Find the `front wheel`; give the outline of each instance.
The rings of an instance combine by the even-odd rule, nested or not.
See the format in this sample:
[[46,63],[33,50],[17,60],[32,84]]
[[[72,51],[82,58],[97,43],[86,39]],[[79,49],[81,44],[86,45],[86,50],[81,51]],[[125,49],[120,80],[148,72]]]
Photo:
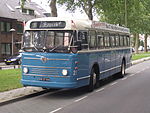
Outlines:
[[91,92],[95,89],[94,88],[98,86],[99,82],[99,75],[97,74],[96,73],[95,69],[93,68],[90,75],[90,79],[88,87],[88,91]]

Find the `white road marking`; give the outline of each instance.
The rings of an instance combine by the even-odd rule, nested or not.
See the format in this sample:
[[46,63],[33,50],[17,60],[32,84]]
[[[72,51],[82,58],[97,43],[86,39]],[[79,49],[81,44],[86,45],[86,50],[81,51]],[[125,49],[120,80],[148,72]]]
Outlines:
[[112,86],[118,83],[119,82],[115,82],[110,85]]
[[78,99],[73,102],[78,102],[88,97],[89,96],[85,96],[83,97]]
[[125,77],[120,80],[126,80],[128,78],[126,77]]
[[100,92],[104,90],[106,88],[102,88],[100,89],[94,92]]
[[63,108],[59,108],[57,109],[56,109],[48,113],[54,113],[62,109]]

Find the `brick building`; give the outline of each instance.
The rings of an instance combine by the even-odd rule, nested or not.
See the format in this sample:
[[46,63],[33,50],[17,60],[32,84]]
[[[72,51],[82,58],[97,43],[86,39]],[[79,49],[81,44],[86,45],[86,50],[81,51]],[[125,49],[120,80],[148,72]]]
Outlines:
[[[30,0],[27,0],[23,8],[21,6],[21,0],[1,0],[0,7],[1,7],[0,12],[0,62],[4,60],[4,58],[5,58],[12,55],[12,46],[13,48],[13,53],[16,54],[17,54],[21,47],[21,43],[23,31],[23,27],[25,21],[26,22],[29,20],[34,18],[45,17],[45,13],[46,11],[41,7],[35,3],[34,2],[30,2]],[[12,29],[16,30],[12,32],[9,31]],[[12,38],[13,40],[13,47],[12,44]]]

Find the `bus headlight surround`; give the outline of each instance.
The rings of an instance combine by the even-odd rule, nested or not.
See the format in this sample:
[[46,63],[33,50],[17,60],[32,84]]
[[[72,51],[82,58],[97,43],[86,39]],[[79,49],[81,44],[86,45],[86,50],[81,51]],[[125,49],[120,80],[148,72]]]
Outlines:
[[26,75],[27,74],[29,70],[27,69],[29,68],[25,67],[24,66],[23,71]]
[[63,68],[62,73],[65,77],[68,73],[68,70],[64,69]]

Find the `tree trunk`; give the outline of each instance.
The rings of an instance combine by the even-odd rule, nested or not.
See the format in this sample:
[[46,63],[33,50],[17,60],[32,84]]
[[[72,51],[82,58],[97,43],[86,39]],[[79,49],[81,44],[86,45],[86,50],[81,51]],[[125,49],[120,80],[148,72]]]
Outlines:
[[139,41],[139,34],[137,33],[133,36],[135,36],[135,53],[138,54]]
[[87,15],[89,20],[93,20],[92,8],[88,9],[86,9],[85,12]]
[[148,52],[147,47],[147,40],[148,34],[145,34],[144,39],[144,52]]
[[58,16],[57,13],[56,0],[51,0],[50,5],[49,4],[51,11],[51,16],[53,17],[57,17]]

